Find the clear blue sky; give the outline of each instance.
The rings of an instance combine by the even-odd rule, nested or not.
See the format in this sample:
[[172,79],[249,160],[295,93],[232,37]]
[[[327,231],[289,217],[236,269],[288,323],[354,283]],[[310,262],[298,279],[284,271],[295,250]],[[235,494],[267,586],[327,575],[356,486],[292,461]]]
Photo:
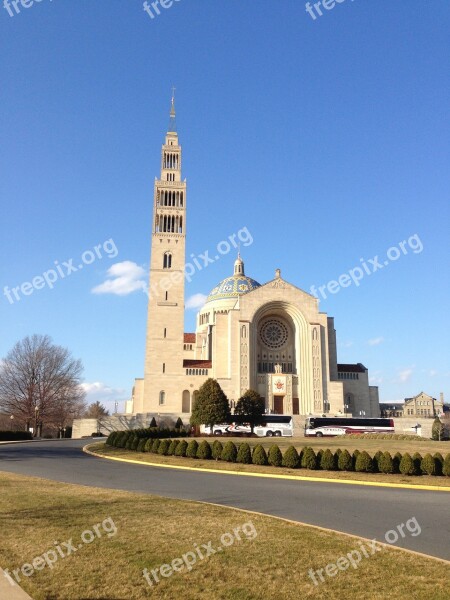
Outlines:
[[[138,286],[149,264],[153,179],[159,174],[161,145],[167,125],[171,86],[177,87],[177,122],[184,154],[183,175],[188,179],[188,255],[214,251],[217,243],[246,226],[252,234],[254,244],[242,249],[248,275],[263,283],[273,278],[275,268],[280,267],[284,278],[305,290],[325,285],[378,255],[382,264],[390,247],[394,261],[361,279],[359,287],[352,282],[321,299],[321,310],[335,317],[340,362],[363,362],[369,369],[382,401],[395,401],[423,390],[437,397],[442,390],[450,401],[449,326],[449,44],[450,6],[447,0],[424,2],[405,0],[347,0],[313,19],[301,1],[181,0],[151,20],[140,0],[43,0],[11,16],[0,6],[1,106],[0,117],[1,211],[0,234],[0,357],[26,334],[45,333],[83,359],[90,400],[99,398],[110,406],[129,397],[134,377],[143,375],[146,297],[140,290],[126,294],[94,294],[91,289],[121,273],[130,290]],[[76,267],[82,254],[112,238],[118,256],[106,255],[57,282],[10,302],[3,292],[5,285],[12,289],[73,258]],[[205,294],[233,270],[234,252],[195,275],[187,289],[187,297]],[[186,332],[194,329],[195,309],[186,311]]]

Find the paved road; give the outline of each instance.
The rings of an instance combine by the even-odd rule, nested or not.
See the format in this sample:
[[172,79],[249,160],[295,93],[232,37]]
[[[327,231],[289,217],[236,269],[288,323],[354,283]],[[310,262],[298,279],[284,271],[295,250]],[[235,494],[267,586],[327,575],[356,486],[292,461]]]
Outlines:
[[[81,449],[87,440],[69,440],[63,441],[0,445],[0,470],[64,482],[153,494],[173,498],[204,501],[251,510],[337,530],[385,542],[385,533],[415,517],[421,529],[420,535],[412,536],[405,526],[406,536],[395,542],[398,546],[450,560],[450,493],[368,487],[327,483],[268,479],[203,473],[143,466],[109,461],[84,454]],[[417,530],[410,521],[410,527],[413,532]]]

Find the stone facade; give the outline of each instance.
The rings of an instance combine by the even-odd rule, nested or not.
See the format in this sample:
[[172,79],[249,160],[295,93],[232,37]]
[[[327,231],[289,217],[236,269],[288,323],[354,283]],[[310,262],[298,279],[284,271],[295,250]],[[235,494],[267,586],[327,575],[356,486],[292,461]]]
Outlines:
[[422,391],[414,397],[409,398],[405,398],[404,403],[383,403],[380,407],[382,415],[388,417],[392,416],[401,417],[427,417],[429,418],[442,417],[447,408],[444,404],[444,400],[442,392],[439,401]]
[[171,126],[162,149],[161,177],[155,181],[153,215],[145,370],[143,379],[136,379],[131,400],[127,402],[126,413],[142,413],[179,415],[188,420],[198,389],[209,376],[217,379],[232,405],[249,388],[256,389],[265,400],[267,411],[298,415],[342,414],[346,412],[355,416],[379,416],[378,389],[368,385],[368,370],[361,365],[344,365],[358,375],[353,379],[343,379],[341,366],[337,362],[336,337],[333,318],[320,311],[318,299],[285,280],[277,268],[274,278],[262,285],[246,275],[243,259],[238,256],[232,273],[214,288],[197,316],[196,332],[184,333],[184,278],[186,227],[186,181],[181,181],[181,148],[175,126],[175,110],[172,102]]

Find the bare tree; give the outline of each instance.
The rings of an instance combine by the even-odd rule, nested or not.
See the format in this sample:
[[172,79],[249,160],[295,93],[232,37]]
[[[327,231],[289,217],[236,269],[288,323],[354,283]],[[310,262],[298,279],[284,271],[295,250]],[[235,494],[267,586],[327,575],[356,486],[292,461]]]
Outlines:
[[77,414],[85,408],[83,391],[80,385],[83,368],[81,361],[73,358],[67,349],[53,344],[49,336],[34,335],[17,342],[0,365],[0,408],[25,425],[28,430],[32,425],[35,437],[41,431],[44,423],[63,425],[72,414]]

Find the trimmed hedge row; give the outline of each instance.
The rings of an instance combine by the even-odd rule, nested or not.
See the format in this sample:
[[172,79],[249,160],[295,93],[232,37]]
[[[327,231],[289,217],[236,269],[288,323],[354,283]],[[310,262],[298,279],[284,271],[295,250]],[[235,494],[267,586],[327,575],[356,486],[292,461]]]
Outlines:
[[33,438],[31,432],[27,431],[0,431],[0,441],[11,441],[32,440]]
[[106,444],[110,446],[121,447],[134,451],[145,452],[168,456],[172,455],[182,457],[207,460],[220,460],[225,462],[283,467],[294,469],[302,468],[310,470],[339,471],[373,473],[400,474],[412,476],[427,475],[450,477],[450,453],[444,458],[438,451],[433,456],[429,453],[422,457],[418,452],[413,455],[396,453],[393,457],[389,452],[378,452],[372,457],[365,451],[355,450],[352,455],[346,450],[337,449],[334,453],[328,449],[316,452],[310,447],[303,447],[299,453],[294,446],[288,446],[283,455],[277,444],[271,444],[268,453],[260,443],[251,448],[247,442],[236,445],[231,441],[227,441],[224,445],[217,439],[211,445],[206,439],[199,443],[195,440],[148,439],[129,436],[124,445],[117,446],[117,436],[114,431],[107,439]]
[[[174,429],[154,427],[150,427],[145,429],[138,429],[123,431],[115,431],[110,433],[106,441],[108,445],[121,448],[136,450],[141,441],[156,440],[177,438],[180,437],[185,437],[189,433],[183,428],[174,428]],[[143,443],[140,446],[140,451],[142,451]],[[135,448],[131,448],[132,444],[136,446]]]

